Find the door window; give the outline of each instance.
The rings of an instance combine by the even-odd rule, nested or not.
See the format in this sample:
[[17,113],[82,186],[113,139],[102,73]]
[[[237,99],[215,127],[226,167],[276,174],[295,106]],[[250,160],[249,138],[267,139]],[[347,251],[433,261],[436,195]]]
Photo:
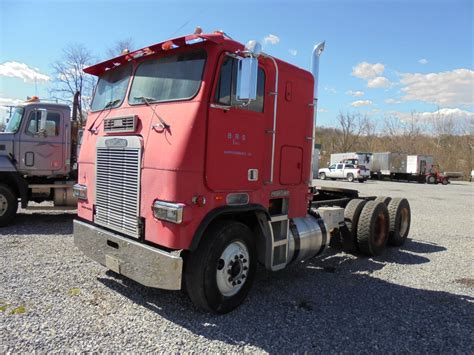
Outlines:
[[237,100],[236,96],[237,74],[237,59],[227,56],[226,57],[222,65],[218,82],[215,94],[215,102],[222,105],[235,107],[259,112],[263,112],[264,107],[265,79],[265,71],[261,68],[258,69],[257,94],[257,99],[250,102],[250,105],[242,106],[243,102]]
[[[52,112],[48,111],[46,120],[45,129],[46,135],[50,137],[53,136],[59,136],[60,132],[60,114],[56,112]],[[27,122],[26,134],[31,135],[37,135],[39,132],[41,117],[41,111],[34,111],[30,113],[28,123]]]
[[343,164],[338,164],[337,167],[337,169],[342,169],[343,168]]

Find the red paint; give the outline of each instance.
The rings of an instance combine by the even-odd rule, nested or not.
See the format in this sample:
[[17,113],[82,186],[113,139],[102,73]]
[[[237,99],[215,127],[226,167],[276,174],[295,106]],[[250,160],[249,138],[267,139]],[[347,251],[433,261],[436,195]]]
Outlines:
[[[312,99],[313,77],[310,73],[278,59],[279,73],[274,171],[273,183],[269,184],[271,163],[274,95],[270,95],[275,86],[275,67],[270,59],[259,58],[259,64],[265,73],[264,112],[256,112],[235,108],[228,110],[211,107],[224,53],[243,49],[243,45],[227,38],[218,33],[186,36],[160,43],[87,68],[86,72],[98,76],[116,63],[123,64],[131,61],[134,66],[150,58],[164,56],[176,52],[203,49],[207,51],[207,58],[201,87],[197,95],[191,100],[150,104],[170,126],[169,130],[156,130],[151,127],[160,123],[146,104],[130,106],[126,99],[119,108],[89,114],[87,128],[101,115],[95,124],[99,128],[96,133],[85,131],[79,161],[79,183],[88,185],[88,200],[79,202],[78,215],[87,220],[93,221],[96,140],[104,135],[102,119],[137,114],[139,121],[137,131],[132,134],[141,136],[143,143],[141,181],[140,214],[145,220],[145,239],[162,246],[178,249],[188,249],[196,230],[207,214],[217,207],[225,206],[227,194],[233,192],[248,192],[251,203],[268,207],[272,190],[289,190],[289,218],[305,216],[307,212],[308,182],[310,178],[311,142],[313,115]],[[153,216],[151,206],[156,199],[185,204],[183,224],[178,224],[156,220]],[[248,181],[248,169],[258,169],[258,181]],[[207,200],[204,205],[193,202],[195,196],[202,196]],[[197,38],[205,40],[191,45],[185,44]]]

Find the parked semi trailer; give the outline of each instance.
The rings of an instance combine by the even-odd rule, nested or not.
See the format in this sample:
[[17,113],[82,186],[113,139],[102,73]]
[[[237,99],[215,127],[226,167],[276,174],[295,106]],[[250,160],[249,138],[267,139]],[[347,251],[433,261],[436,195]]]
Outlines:
[[259,42],[251,41],[245,46],[220,32],[209,34],[198,33],[173,39],[88,67],[84,71],[99,78],[83,138],[79,162],[78,184],[74,188],[78,198],[78,217],[74,222],[74,242],[87,256],[114,271],[147,286],[173,290],[185,289],[194,304],[202,309],[219,313],[229,312],[243,302],[253,282],[258,262],[269,270],[275,271],[322,254],[333,236],[342,236],[351,241],[359,252],[368,255],[380,255],[387,243],[401,245],[407,237],[410,226],[410,208],[407,199],[360,197],[357,191],[313,187],[311,168],[316,112],[319,57],[324,50],[324,41],[313,48],[312,73],[262,52]]
[[359,167],[359,165],[363,166],[367,169],[372,170],[373,158],[373,153],[367,152],[348,152],[346,153],[335,153],[331,154],[330,159],[330,165],[341,163],[349,163]]
[[[71,118],[71,110],[68,105],[49,102],[42,102],[36,96],[13,108],[12,115],[4,131],[0,133],[0,227],[14,222],[20,200],[22,208],[27,208],[29,201],[40,202],[53,200],[55,208],[73,208],[77,207],[77,201],[73,196],[73,186],[76,182],[77,172],[78,126],[76,118],[76,109]],[[76,103],[80,94],[75,94]]]

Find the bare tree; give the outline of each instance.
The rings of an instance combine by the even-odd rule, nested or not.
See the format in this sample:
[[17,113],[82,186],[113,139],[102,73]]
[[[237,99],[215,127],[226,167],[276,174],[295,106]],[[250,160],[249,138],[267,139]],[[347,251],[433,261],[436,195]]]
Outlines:
[[55,78],[50,93],[53,98],[72,104],[74,95],[78,90],[81,94],[81,99],[78,103],[78,120],[81,125],[85,122],[85,113],[89,108],[92,93],[95,82],[95,78],[83,72],[84,68],[92,64],[94,58],[90,50],[80,44],[74,44],[66,47],[63,51],[61,58],[52,64]]
[[122,54],[123,51],[126,50],[132,51],[135,46],[133,40],[130,38],[126,38],[115,42],[112,46],[107,49],[106,54],[107,57],[110,58],[116,57]]
[[337,117],[338,122],[341,130],[341,134],[337,136],[337,148],[342,152],[347,152],[351,150],[358,141],[360,137],[366,129],[368,124],[368,120],[367,116],[356,113],[348,113],[344,114],[340,112]]

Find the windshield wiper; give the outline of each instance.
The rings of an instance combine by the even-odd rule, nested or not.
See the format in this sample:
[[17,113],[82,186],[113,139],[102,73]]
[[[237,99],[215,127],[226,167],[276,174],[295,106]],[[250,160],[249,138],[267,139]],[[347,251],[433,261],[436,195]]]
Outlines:
[[91,125],[88,130],[90,132],[95,132],[96,130],[95,124],[98,120],[104,111],[105,109],[109,109],[114,107],[114,106],[122,101],[121,99],[116,99],[108,102],[107,102],[102,110]]
[[157,114],[152,106],[150,106],[150,102],[155,101],[157,101],[157,99],[149,97],[141,96],[137,97],[134,97],[135,100],[140,100],[146,104],[152,110],[154,115],[160,120],[161,125],[163,128],[164,129],[169,130],[170,126],[169,124],[168,124]]
[[134,97],[134,100],[140,100],[141,102],[145,102],[147,104],[154,101],[157,101],[157,99],[152,97],[140,96],[136,97]]
[[114,99],[116,100],[112,100],[106,103],[106,106],[105,104],[104,109],[109,108],[114,106],[123,100],[119,99]]

